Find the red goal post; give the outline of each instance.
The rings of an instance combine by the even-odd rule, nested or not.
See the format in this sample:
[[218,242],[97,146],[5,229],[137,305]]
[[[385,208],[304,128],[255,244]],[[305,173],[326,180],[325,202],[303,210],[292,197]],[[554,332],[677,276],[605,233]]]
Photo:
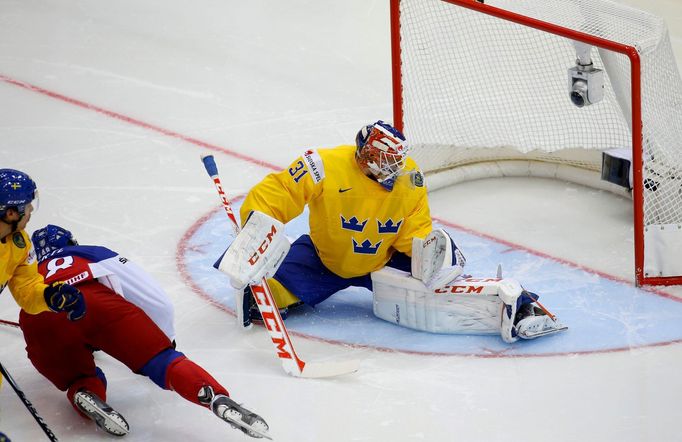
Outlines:
[[[635,281],[637,285],[682,285],[682,85],[664,22],[658,17],[605,0],[486,0],[485,4],[475,0],[391,0],[391,24],[394,124],[406,134],[416,160],[426,172],[431,190],[460,181],[493,176],[539,176],[569,180],[633,197]],[[569,99],[570,71],[581,59],[586,53],[596,69],[603,71],[604,97],[590,106],[578,107]],[[630,190],[600,180],[604,152],[617,148],[631,149]]]

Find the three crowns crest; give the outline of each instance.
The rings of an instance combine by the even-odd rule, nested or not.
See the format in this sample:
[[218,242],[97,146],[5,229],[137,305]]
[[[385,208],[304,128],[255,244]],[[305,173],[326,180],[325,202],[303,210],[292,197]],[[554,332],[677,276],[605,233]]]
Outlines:
[[359,245],[354,238],[352,239],[354,252],[358,254],[376,254],[380,246],[383,241],[379,241],[374,246],[367,238]]
[[359,232],[363,231],[369,219],[364,220],[361,224],[355,216],[351,217],[350,220],[346,220],[341,214],[341,227],[344,229]]
[[402,219],[394,224],[393,220],[389,218],[384,225],[380,220],[377,220],[378,228],[378,233],[382,234],[383,233],[392,233],[394,234],[398,232],[403,221]]

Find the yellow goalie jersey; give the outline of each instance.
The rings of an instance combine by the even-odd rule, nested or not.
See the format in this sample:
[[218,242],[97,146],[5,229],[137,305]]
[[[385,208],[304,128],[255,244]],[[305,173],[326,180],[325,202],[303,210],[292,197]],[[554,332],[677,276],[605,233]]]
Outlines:
[[424,238],[432,229],[429,207],[423,176],[412,159],[408,157],[405,167],[405,173],[396,180],[393,190],[389,192],[362,172],[355,160],[355,146],[345,145],[329,149],[309,150],[293,162],[290,167],[278,173],[269,174],[249,192],[240,210],[241,220],[246,220],[251,211],[259,211],[286,223],[302,213],[306,203],[309,207],[310,236],[324,265],[332,272],[344,278],[361,276],[384,267],[395,250],[411,256],[412,237]]
[[36,256],[31,243],[26,232],[22,230],[8,235],[0,241],[0,286],[3,290],[7,284],[18,305],[29,314],[35,314],[49,310],[44,299],[44,291],[46,285],[42,276],[37,270]]

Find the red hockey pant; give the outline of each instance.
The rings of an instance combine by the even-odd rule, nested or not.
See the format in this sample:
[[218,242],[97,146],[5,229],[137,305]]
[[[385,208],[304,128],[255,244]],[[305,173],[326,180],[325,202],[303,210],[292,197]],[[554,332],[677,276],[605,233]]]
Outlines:
[[[136,373],[149,361],[162,351],[173,347],[168,338],[142,310],[106,287],[94,281],[87,281],[76,286],[84,295],[86,306],[86,315],[78,321],[69,321],[64,313],[44,312],[35,316],[20,311],[20,323],[26,343],[27,354],[36,369],[59,389],[66,392],[69,400],[73,406],[73,396],[79,389],[87,389],[106,401],[106,387],[102,378],[97,376],[93,351],[98,348],[123,363]],[[167,388],[171,389],[167,381],[173,379],[172,388],[188,400],[198,404],[197,395],[200,386],[211,385],[216,393],[228,394],[226,390],[198,365],[183,357],[170,363],[166,374]]]

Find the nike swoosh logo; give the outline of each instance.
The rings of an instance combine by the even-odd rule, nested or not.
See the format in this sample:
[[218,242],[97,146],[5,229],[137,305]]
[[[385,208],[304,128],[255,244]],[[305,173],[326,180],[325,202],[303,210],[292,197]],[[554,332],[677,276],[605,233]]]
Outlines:
[[352,189],[352,186],[351,188],[341,189],[339,189],[339,193],[343,193],[348,191]]

